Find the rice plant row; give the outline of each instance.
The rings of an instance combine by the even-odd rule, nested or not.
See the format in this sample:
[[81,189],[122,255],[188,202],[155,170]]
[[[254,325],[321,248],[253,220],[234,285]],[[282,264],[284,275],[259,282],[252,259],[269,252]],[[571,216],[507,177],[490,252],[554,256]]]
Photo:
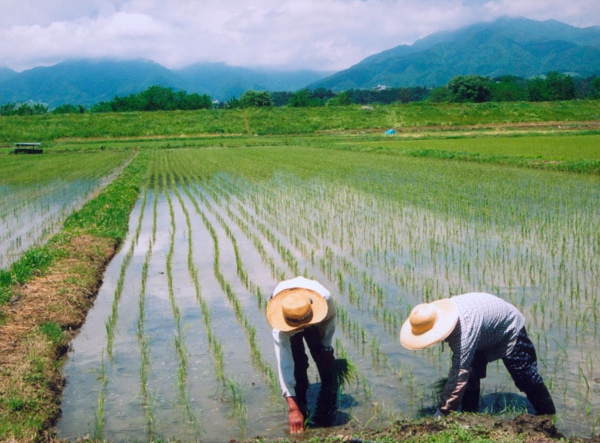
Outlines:
[[131,158],[132,154],[127,152],[107,152],[104,156],[97,153],[79,154],[61,154],[46,156],[0,156],[0,269],[7,269],[26,250],[33,246],[42,244],[58,231],[65,219],[105,186],[123,169]]

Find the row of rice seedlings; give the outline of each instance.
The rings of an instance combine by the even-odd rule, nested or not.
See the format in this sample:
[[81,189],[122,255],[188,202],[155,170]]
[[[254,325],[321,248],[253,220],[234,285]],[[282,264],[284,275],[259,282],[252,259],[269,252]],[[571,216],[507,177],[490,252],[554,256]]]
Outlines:
[[[113,294],[113,301],[111,307],[111,312],[105,323],[105,328],[107,339],[107,345],[106,354],[110,362],[114,361],[113,349],[115,330],[118,318],[119,308],[119,304],[123,291],[125,276],[133,255],[134,249],[140,235],[144,213],[143,208],[146,203],[146,193],[144,193],[143,204],[142,209],[139,214],[134,234],[131,239],[129,248],[124,256],[121,266],[115,290]],[[104,423],[104,401],[108,379],[105,368],[104,350],[101,359],[101,377],[102,383],[98,395],[98,400],[97,409],[95,417],[95,437],[101,440]]]
[[[213,215],[230,240],[233,246],[236,263],[237,274],[244,287],[257,297],[259,308],[262,306],[263,298],[260,287],[251,281],[247,272],[244,267],[242,259],[235,236],[229,224],[219,212],[213,207],[205,196],[201,193],[197,193],[204,205]],[[217,194],[212,194],[215,202],[216,202]],[[227,202],[226,208],[230,207],[229,202]],[[205,189],[210,190],[210,187],[206,186]],[[264,248],[260,249],[264,252]]]
[[[146,293],[149,265],[152,256],[155,233],[156,233],[156,220],[153,220],[152,227],[152,234],[148,240],[148,244],[142,268],[141,282],[138,303],[137,337],[140,350],[140,370],[139,368],[141,399],[142,405],[145,411],[146,418],[147,434],[150,440],[154,439],[155,431],[154,408],[153,410],[154,396],[150,391],[148,385],[148,379],[150,368],[149,340],[145,330],[145,325],[146,317],[145,313]],[[142,210],[146,207],[149,188],[147,183],[143,194],[141,206]],[[141,233],[141,223],[138,225],[135,237],[137,242]],[[154,211],[156,208],[158,199],[154,198],[153,203]]]
[[[281,280],[285,279],[285,271],[277,265],[275,259],[264,249],[263,240],[257,233],[257,229],[255,229],[255,220],[250,224],[241,220],[243,219],[231,210],[232,205],[228,202],[226,209],[228,215],[249,239],[251,238],[264,263],[268,265],[272,276],[277,280]],[[210,192],[214,200],[218,200],[218,195],[223,196],[223,198],[230,198],[230,194],[226,193],[216,193],[210,186],[205,186],[203,189],[208,192]],[[262,295],[259,299],[259,308],[262,300]],[[248,213],[241,213],[244,218]]]
[[[168,180],[164,189],[167,199],[171,224],[169,243],[169,247],[166,259],[166,270],[169,300],[171,305],[175,326],[174,345],[179,362],[177,372],[177,384],[180,400],[184,406],[187,418],[193,422],[197,421],[192,411],[190,401],[186,393],[187,373],[187,350],[181,326],[181,313],[175,298],[173,283],[173,275],[172,266],[175,242],[176,228],[175,218],[172,199],[169,191],[173,184],[172,174],[169,170],[168,174],[163,175],[163,179]],[[167,179],[166,175],[170,176]]]
[[[114,360],[113,352],[114,336],[119,313],[119,304],[123,291],[126,273],[132,258],[137,239],[132,239],[132,240],[121,264],[120,270],[115,290],[113,296],[113,300],[111,313],[105,323],[105,328],[107,339],[107,354],[110,361]],[[140,232],[142,219],[143,215],[143,211],[140,211],[136,233],[136,234]]]
[[[219,263],[219,250],[218,239],[215,231],[204,213],[200,211],[199,213],[213,240],[213,250],[214,254],[213,269],[216,278],[225,294],[232,305],[235,315],[239,323],[244,326],[248,337],[252,336],[249,331],[250,326],[249,322],[245,320],[241,306],[230,285],[225,280],[220,270]],[[241,406],[243,404],[243,399],[239,387],[233,389],[232,386],[237,386],[237,381],[228,378],[227,383],[231,394],[233,394],[232,399],[234,406],[234,411],[238,414],[245,412]],[[244,415],[236,415],[243,422],[245,419]],[[197,211],[200,209],[194,204]]]
[[[173,192],[178,200],[185,217],[188,234],[188,248],[187,255],[188,271],[194,284],[196,299],[200,305],[204,324],[213,357],[217,379],[222,383],[223,390],[228,392],[233,404],[233,412],[239,421],[241,426],[245,422],[246,412],[243,402],[242,391],[238,383],[232,378],[226,376],[224,365],[224,358],[222,345],[217,336],[213,333],[210,316],[210,310],[206,302],[201,295],[201,290],[196,267],[193,260],[193,241],[190,217],[189,212],[181,195],[175,184],[173,177],[170,182],[170,189],[166,190],[167,193]],[[186,406],[190,414],[189,405],[189,401]],[[173,215],[171,215],[172,224],[174,219]]]
[[[227,282],[220,269],[219,254],[219,242],[215,229],[206,215],[202,210],[196,199],[186,187],[186,192],[196,211],[201,217],[213,240],[214,254],[213,270],[216,278],[231,304],[238,321],[243,327],[246,333],[249,343],[253,362],[261,371],[268,381],[273,391],[277,391],[278,387],[277,377],[273,370],[265,361],[261,354],[260,349],[256,340],[256,329],[244,313],[241,303],[235,294],[229,282]],[[205,208],[208,202],[204,200]]]
[[105,420],[104,421],[106,386],[107,388],[108,378],[106,373],[104,349],[100,358],[101,364],[98,377],[101,383],[98,395],[96,410],[94,418],[94,423],[93,438],[98,440],[102,439]]
[[0,257],[0,269],[6,268],[20,257],[22,252],[31,247],[42,243],[59,230],[62,223],[72,212],[78,208],[96,191],[103,188],[126,164],[132,154],[120,152],[100,156],[96,154],[86,155],[74,155],[64,154],[33,159],[20,156],[3,157],[0,163]]
[[178,384],[180,397],[185,398],[185,384],[187,372],[187,354],[181,328],[181,315],[180,310],[175,298],[173,283],[173,277],[172,266],[176,233],[177,229],[175,222],[175,217],[172,199],[169,191],[172,185],[172,176],[170,170],[162,175],[163,183],[163,192],[166,196],[169,212],[170,224],[169,247],[166,258],[166,268],[168,295],[173,315],[175,325],[174,346],[179,359]]
[[[244,318],[241,306],[230,285],[225,280],[219,269],[219,254],[218,241],[214,229],[197,203],[187,189],[185,191],[196,210],[201,216],[209,231],[213,239],[214,243],[215,256],[214,261],[214,270],[216,278],[232,304],[235,313],[238,320],[244,327],[248,336],[253,344],[255,332],[252,326],[248,320]],[[210,332],[209,338],[215,355],[220,378],[228,389],[234,406],[234,412],[242,424],[245,419],[245,412],[241,390],[238,383],[235,380],[224,377],[222,352],[220,344],[216,341],[216,337]],[[191,256],[191,240],[188,241],[188,269],[196,275]],[[208,328],[208,309],[204,303],[201,303],[203,310],[203,315],[205,323]],[[185,208],[182,198],[172,180],[172,190],[177,196],[181,203],[182,208]],[[197,277],[193,277],[198,297],[200,293],[199,283]],[[189,213],[185,209],[183,214],[186,214],[186,223],[189,223]],[[178,175],[177,180],[182,179]],[[256,355],[255,351],[252,355]]]
[[215,372],[218,380],[225,386],[229,383],[225,374],[224,365],[224,357],[221,343],[218,338],[213,332],[211,322],[210,309],[205,299],[203,298],[197,270],[193,260],[193,236],[189,212],[184,204],[180,194],[175,187],[176,194],[179,200],[186,219],[186,224],[188,232],[188,248],[187,257],[188,271],[194,285],[195,297],[200,306],[208,342],[212,352],[215,368]]
[[[155,435],[153,402],[154,398],[148,387],[148,378],[150,367],[149,342],[147,334],[145,332],[145,304],[146,288],[149,264],[152,254],[152,237],[149,237],[148,247],[142,269],[141,285],[138,303],[139,309],[139,314],[137,324],[137,336],[140,349],[140,386],[143,408],[145,409],[146,419],[147,433],[149,440],[153,440]],[[157,229],[154,224],[153,230]]]
[[[291,270],[293,275],[300,275],[299,263],[288,247],[283,244],[278,236],[270,229],[268,225],[264,223],[257,218],[252,220],[252,226],[260,232],[271,244]],[[213,198],[217,199],[216,194],[228,197],[223,198],[231,198],[231,196],[237,194],[233,194],[228,190],[222,191],[219,186],[209,188],[209,192],[213,192]],[[232,202],[228,200],[226,206],[230,208]],[[284,275],[278,275],[279,279],[284,279]]]

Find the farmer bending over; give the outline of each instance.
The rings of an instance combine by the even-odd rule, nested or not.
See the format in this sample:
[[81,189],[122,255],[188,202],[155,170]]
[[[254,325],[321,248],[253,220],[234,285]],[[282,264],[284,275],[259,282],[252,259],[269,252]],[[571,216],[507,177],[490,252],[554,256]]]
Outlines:
[[400,339],[403,346],[413,350],[424,349],[442,341],[447,342],[453,352],[451,368],[440,401],[436,416],[445,415],[461,406],[463,412],[477,412],[480,392],[480,379],[485,378],[487,363],[502,358],[504,364],[518,389],[524,392],[538,415],[555,415],[555,407],[551,397],[538,371],[536,353],[533,345],[526,333],[524,317],[514,306],[493,295],[485,293],[469,293],[449,298],[417,305],[401,328]]
[[319,405],[329,415],[335,414],[336,400],[335,393],[331,389],[334,384],[332,370],[334,359],[332,340],[335,329],[335,308],[329,291],[318,282],[301,276],[278,283],[267,305],[266,311],[268,320],[273,328],[273,333],[280,385],[288,406],[289,413],[288,418],[291,433],[302,432],[307,415],[306,394],[309,385],[307,371],[309,364],[303,341],[305,341],[316,364],[321,381],[321,391],[319,395]]

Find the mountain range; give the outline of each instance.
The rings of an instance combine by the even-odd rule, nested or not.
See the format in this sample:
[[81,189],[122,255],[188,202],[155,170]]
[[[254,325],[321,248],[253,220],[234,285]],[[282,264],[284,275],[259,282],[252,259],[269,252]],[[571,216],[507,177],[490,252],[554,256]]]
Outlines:
[[125,96],[142,91],[153,85],[168,87],[193,93],[207,94],[213,98],[222,101],[239,96],[248,89],[276,91],[295,91],[329,74],[310,71],[283,72],[277,71],[262,71],[230,66],[219,63],[204,63],[196,64],[177,70],[171,70],[153,61],[143,60],[86,59],[65,61],[49,67],[37,67],[20,73],[0,68],[0,104],[29,101],[45,103],[51,107],[66,103],[88,105],[111,100],[116,96]]
[[115,97],[141,92],[151,86],[158,85],[207,95],[222,102],[239,96],[246,90],[295,91],[305,88],[313,89],[324,88],[336,91],[371,88],[381,85],[389,87],[425,86],[430,87],[445,85],[455,75],[481,75],[493,77],[504,75],[531,77],[553,71],[584,77],[600,74],[600,26],[577,28],[554,20],[538,21],[522,18],[503,17],[492,22],[475,24],[453,31],[437,32],[417,41],[411,45],[401,45],[368,57],[350,68],[334,73],[305,70],[289,72],[232,67],[221,63],[201,63],[178,69],[169,69],[149,60],[123,60],[101,59],[70,60],[47,67],[38,67],[18,73],[7,68],[0,68],[0,104],[30,101],[44,103],[51,107],[66,103],[88,105],[111,100]]
[[538,21],[522,18],[504,17],[489,23],[480,23],[449,32],[439,32],[418,40],[412,45],[401,45],[366,58],[354,66],[311,84],[311,88],[322,87],[336,91],[374,87],[381,85],[396,87],[403,86],[438,86],[447,84],[452,77],[459,75],[479,75],[493,77],[511,75],[522,77],[533,77],[553,71],[584,77],[600,73],[600,26],[578,28],[554,20]]

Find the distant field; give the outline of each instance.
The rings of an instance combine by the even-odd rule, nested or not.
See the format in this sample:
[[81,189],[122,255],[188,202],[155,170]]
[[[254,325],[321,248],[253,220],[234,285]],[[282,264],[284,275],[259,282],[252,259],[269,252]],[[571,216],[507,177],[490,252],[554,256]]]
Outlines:
[[507,129],[506,126],[558,122],[567,130],[577,129],[581,122],[596,122],[600,121],[600,101],[587,100],[543,103],[518,102],[514,103],[445,104],[418,103],[403,105],[390,105],[365,108],[357,106],[343,107],[250,109],[185,111],[144,113],[140,112],[72,115],[48,115],[20,117],[0,117],[0,143],[35,140],[47,143],[76,138],[105,140],[113,138],[134,137],[187,137],[204,134],[221,135],[267,135],[312,134],[325,131],[341,132],[350,131],[378,131],[390,128],[397,129],[423,127],[442,129],[466,128],[473,126],[490,125]]

